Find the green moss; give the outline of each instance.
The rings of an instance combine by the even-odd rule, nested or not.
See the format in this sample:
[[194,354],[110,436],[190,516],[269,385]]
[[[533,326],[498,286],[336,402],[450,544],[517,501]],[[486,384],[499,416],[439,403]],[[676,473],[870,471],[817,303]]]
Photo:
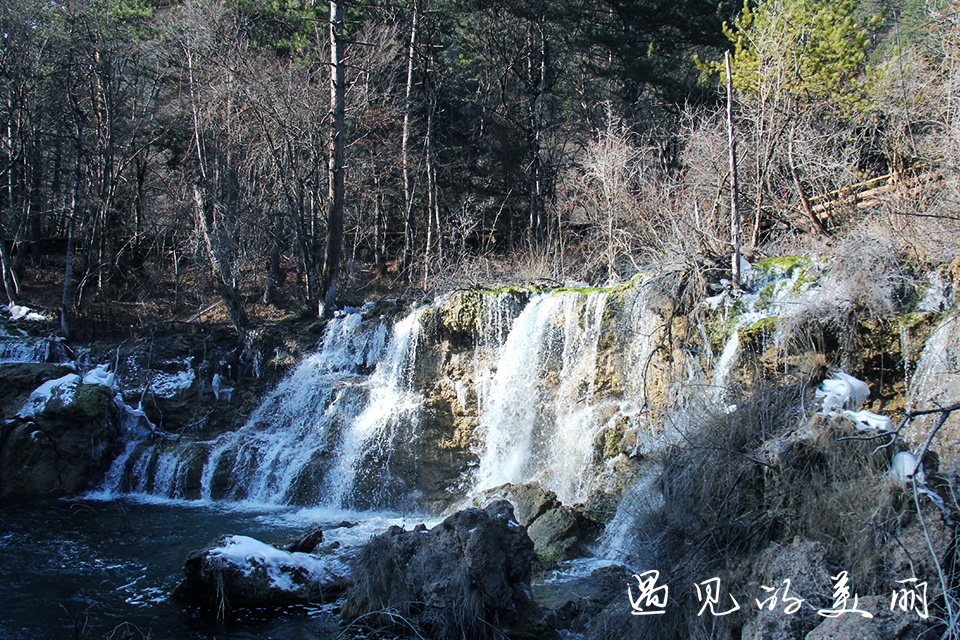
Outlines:
[[95,418],[106,414],[111,397],[111,390],[106,386],[94,384],[78,384],[73,396],[73,404],[79,408],[87,418]]
[[779,325],[779,318],[773,316],[760,319],[748,327],[740,328],[738,331],[741,347],[746,347],[758,341],[764,336],[769,336],[776,330]]
[[505,295],[512,297],[518,305],[523,305],[531,295],[540,291],[540,288],[511,287],[474,289],[459,292],[454,295],[444,304],[436,309],[435,314],[423,319],[425,325],[435,321],[443,333],[458,340],[471,340],[483,331],[486,309],[490,299]]
[[808,257],[800,256],[789,255],[785,256],[767,258],[756,262],[751,265],[751,266],[768,274],[780,274],[790,276],[796,267],[805,267],[811,265],[811,261]]
[[816,275],[813,273],[812,264],[808,264],[802,268],[797,276],[792,289],[792,293],[799,294],[803,292],[811,284],[816,280]]
[[629,426],[629,418],[625,416],[620,416],[613,427],[602,430],[596,443],[599,447],[603,459],[605,460],[616,457],[620,454],[620,444],[623,439],[625,431]]
[[537,555],[540,562],[546,565],[552,565],[564,559],[564,550],[557,544],[551,544],[540,551]]
[[605,292],[611,294],[623,294],[627,292],[640,282],[644,274],[638,273],[627,280],[604,287],[595,287],[585,286],[581,287],[571,286],[565,286],[556,288],[551,291],[553,293],[576,292],[586,295],[593,293]]
[[909,329],[920,328],[924,326],[934,326],[939,323],[942,314],[933,312],[914,311],[898,315],[899,322],[902,326]]

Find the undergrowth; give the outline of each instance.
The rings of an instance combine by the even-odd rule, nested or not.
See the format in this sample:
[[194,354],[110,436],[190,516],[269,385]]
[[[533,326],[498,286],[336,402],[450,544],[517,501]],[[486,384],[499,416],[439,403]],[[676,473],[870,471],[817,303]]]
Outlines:
[[[897,486],[889,471],[898,445],[879,446],[876,440],[860,438],[846,420],[807,414],[803,409],[811,387],[805,380],[786,384],[762,383],[739,395],[734,411],[707,418],[668,453],[661,482],[663,506],[642,525],[655,548],[652,560],[670,585],[671,605],[665,615],[633,620],[617,615],[599,620],[593,634],[635,632],[655,638],[738,638],[755,615],[759,564],[777,550],[803,544],[824,550],[826,576],[848,571],[854,593],[890,599],[902,579],[914,577],[929,584],[930,621],[914,620],[910,637],[956,637],[957,589],[953,574],[955,552],[952,529],[944,514],[924,497],[916,501],[909,487]],[[718,607],[727,608],[729,592],[744,606],[726,617],[696,614],[703,607],[692,585],[719,576],[723,592]],[[820,592],[802,594],[810,610],[832,606],[830,584]],[[824,619],[816,615],[790,624],[805,625],[803,635]],[[935,456],[925,458],[928,480],[936,466]],[[948,505],[956,512],[956,504],[946,495]]]

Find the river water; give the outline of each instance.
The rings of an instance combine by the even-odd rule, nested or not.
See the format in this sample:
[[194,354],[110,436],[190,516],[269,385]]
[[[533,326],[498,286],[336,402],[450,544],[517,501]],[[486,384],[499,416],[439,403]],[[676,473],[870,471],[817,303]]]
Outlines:
[[352,544],[395,523],[409,528],[417,522],[392,514],[361,514],[339,511],[255,507],[167,501],[113,500],[42,500],[0,506],[0,637],[4,640],[129,638],[172,639],[272,639],[285,640],[334,638],[340,633],[333,605],[297,606],[280,611],[234,610],[224,621],[217,621],[214,613],[184,606],[168,597],[179,579],[186,554],[225,534],[243,534],[274,544],[285,544],[314,524],[362,520],[359,526],[328,533],[324,540],[342,539],[344,544]]

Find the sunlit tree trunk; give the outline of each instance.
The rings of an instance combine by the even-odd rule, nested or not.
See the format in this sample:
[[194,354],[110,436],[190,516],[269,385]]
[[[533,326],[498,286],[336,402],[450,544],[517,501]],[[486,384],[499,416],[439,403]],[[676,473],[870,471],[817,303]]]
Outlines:
[[343,44],[343,3],[336,0],[331,0],[330,5],[331,75],[331,109],[332,121],[330,163],[330,182],[327,236],[322,273],[320,315],[325,317],[334,311],[338,276],[342,251],[344,215],[344,148],[345,122]]
[[403,173],[404,207],[404,249],[402,266],[405,273],[410,274],[414,251],[413,194],[409,150],[412,104],[412,92],[414,69],[414,61],[419,15],[419,1],[414,1],[413,14],[411,21],[410,40],[407,55],[407,70],[405,91],[403,125],[401,137],[401,161]]

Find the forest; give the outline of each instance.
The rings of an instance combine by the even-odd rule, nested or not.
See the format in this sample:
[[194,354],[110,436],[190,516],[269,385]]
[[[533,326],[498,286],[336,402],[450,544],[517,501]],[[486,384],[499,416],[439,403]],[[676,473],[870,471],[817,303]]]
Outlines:
[[[749,0],[742,5],[728,0],[413,0],[317,3],[299,0],[5,0],[0,7],[0,252],[6,298],[60,313],[62,333],[135,333],[153,322],[228,320],[239,332],[294,311],[324,312],[382,295],[422,296],[484,282],[611,282],[659,263],[682,262],[704,270],[729,271],[735,243],[750,260],[802,249],[827,254],[883,237],[889,260],[921,266],[951,263],[957,255],[958,191],[952,178],[960,132],[960,26],[955,5],[902,0]],[[730,105],[725,88],[724,52],[732,54]]]

